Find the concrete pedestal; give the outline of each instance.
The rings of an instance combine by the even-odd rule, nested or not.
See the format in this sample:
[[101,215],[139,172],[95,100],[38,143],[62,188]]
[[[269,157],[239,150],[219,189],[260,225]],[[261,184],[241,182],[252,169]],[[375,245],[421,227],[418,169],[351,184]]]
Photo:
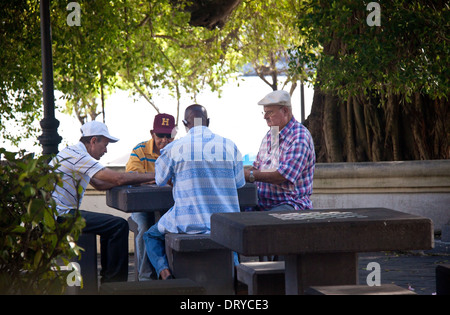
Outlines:
[[285,281],[287,295],[292,295],[303,294],[308,287],[312,285],[331,285],[354,284],[358,284],[358,257],[356,253],[324,253],[322,254],[309,254],[289,255],[285,256],[285,272],[286,276]]
[[218,244],[211,240],[209,235],[202,234],[198,235],[178,234],[169,234],[166,234],[166,251],[171,271],[175,278],[187,278],[192,280],[205,288],[207,294],[234,294],[234,266],[232,252],[228,249]]

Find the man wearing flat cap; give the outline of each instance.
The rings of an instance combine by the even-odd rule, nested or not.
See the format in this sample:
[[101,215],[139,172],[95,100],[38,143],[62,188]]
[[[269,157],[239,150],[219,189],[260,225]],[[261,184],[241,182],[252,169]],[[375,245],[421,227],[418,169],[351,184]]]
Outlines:
[[[153,128],[150,132],[151,136],[150,140],[141,142],[134,147],[131,153],[128,161],[126,165],[126,172],[138,172],[140,173],[155,172],[155,162],[160,155],[163,148],[174,140],[176,133],[175,118],[171,115],[162,113],[155,116],[153,123]],[[156,276],[148,259],[143,238],[144,233],[155,224],[155,213],[136,212],[131,214],[131,218],[136,222],[138,230],[135,243],[135,254],[137,258],[137,263],[135,267],[138,272],[138,280],[143,281],[150,280]]]
[[314,144],[310,132],[299,122],[293,117],[290,94],[282,90],[271,92],[257,103],[263,107],[263,115],[270,129],[263,139],[255,161],[252,167],[245,170],[245,177],[248,182],[255,182],[258,188],[258,205],[255,210],[300,210],[313,208],[310,198],[312,191],[313,177],[315,165],[315,155]]
[[[144,174],[117,172],[104,167],[98,161],[107,151],[108,144],[120,140],[110,135],[107,126],[101,122],[93,121],[84,124],[81,128],[81,137],[79,142],[60,151],[50,163],[50,165],[58,165],[57,172],[61,174],[62,186],[56,185],[52,196],[55,201],[58,214],[58,221],[65,220],[69,216],[73,216],[80,207],[86,189],[89,183],[97,190],[106,190],[116,186],[148,182],[154,180],[155,174],[151,173]],[[101,279],[102,283],[116,281],[127,281],[128,275],[128,222],[122,218],[102,213],[79,210],[85,221],[85,226],[81,232],[100,235],[101,251]]]

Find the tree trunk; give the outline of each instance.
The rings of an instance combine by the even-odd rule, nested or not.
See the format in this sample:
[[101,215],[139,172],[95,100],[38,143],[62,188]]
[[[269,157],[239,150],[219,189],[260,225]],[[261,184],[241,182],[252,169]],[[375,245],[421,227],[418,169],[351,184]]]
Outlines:
[[445,99],[439,99],[433,100],[427,96],[416,92],[410,102],[406,102],[404,96],[391,94],[384,96],[386,100],[382,105],[381,99],[360,95],[356,97],[352,96],[344,101],[335,96],[323,93],[317,86],[315,89],[311,113],[304,124],[310,131],[314,139],[317,162],[353,162],[374,161],[444,159],[450,159],[450,118],[449,101]]
[[323,130],[325,145],[326,146],[328,155],[327,162],[343,162],[343,156],[342,145],[341,141],[342,129],[339,123],[340,119],[340,115],[338,104],[338,98],[330,95],[325,95],[324,101],[323,122]]
[[[369,90],[357,91],[350,89],[352,94],[344,99],[322,91],[320,84],[323,75],[328,69],[318,68],[317,77],[311,113],[304,124],[310,131],[314,140],[317,162],[331,162],[348,161],[352,162],[427,159],[450,159],[450,98],[446,97],[432,99],[430,95],[421,94],[419,90],[411,94],[389,92],[389,83],[377,82],[386,85],[374,91]],[[327,30],[324,25],[327,36],[327,42],[320,43],[323,47],[322,54],[332,57],[337,60],[347,55],[352,56],[352,48],[340,32]],[[367,12],[359,7],[341,26],[348,31],[347,35],[354,35],[360,37],[368,35],[365,20]],[[318,6],[322,7],[323,12],[333,12],[328,1],[319,1]],[[383,28],[375,28],[375,33],[379,35]],[[399,58],[403,57],[399,52],[391,51]],[[412,48],[407,52],[414,53]],[[342,84],[347,84],[343,79]]]
[[355,162],[357,161],[357,157],[355,145],[355,121],[353,113],[354,98],[351,96],[349,96],[347,101],[346,108],[346,119],[347,125],[346,123],[347,128],[346,133],[346,143],[347,161],[350,162]]
[[386,149],[390,147],[392,148],[392,156],[393,160],[398,161],[402,159],[400,150],[399,135],[399,106],[396,95],[389,93],[387,96],[386,109],[385,107],[386,130],[386,134],[385,145],[384,145]]
[[321,162],[327,161],[327,153],[326,146],[323,139],[323,130],[322,126],[323,118],[323,112],[324,98],[325,94],[321,92],[319,88],[315,87],[314,90],[313,101],[310,114],[303,124],[307,127],[313,137],[316,155],[316,161]]

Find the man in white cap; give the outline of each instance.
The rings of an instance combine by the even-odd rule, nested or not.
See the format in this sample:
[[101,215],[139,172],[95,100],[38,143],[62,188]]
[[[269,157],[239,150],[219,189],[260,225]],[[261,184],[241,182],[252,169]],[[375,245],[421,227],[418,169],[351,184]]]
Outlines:
[[310,132],[299,122],[293,117],[290,96],[288,92],[280,90],[271,92],[258,102],[258,105],[262,105],[264,118],[271,129],[264,138],[252,167],[245,170],[245,177],[248,182],[256,182],[258,189],[258,205],[255,210],[299,210],[312,208],[312,203],[309,197],[312,193],[312,187],[315,164],[315,155],[314,144]]
[[[113,143],[119,140],[109,134],[107,126],[100,122],[92,121],[85,124],[81,128],[82,135],[79,142],[75,145],[67,147],[58,153],[49,164],[54,165],[59,164],[57,171],[61,173],[63,187],[57,185],[52,196],[56,203],[58,214],[58,220],[64,220],[64,216],[73,215],[80,205],[87,186],[89,182],[95,189],[104,190],[121,185],[142,183],[154,180],[154,173],[143,174],[118,172],[106,168],[97,161],[107,152],[106,148],[109,143]],[[81,232],[100,235],[101,248],[102,282],[121,281],[127,281],[128,273],[128,224],[126,220],[111,215],[80,210],[81,215],[85,220],[86,225]]]

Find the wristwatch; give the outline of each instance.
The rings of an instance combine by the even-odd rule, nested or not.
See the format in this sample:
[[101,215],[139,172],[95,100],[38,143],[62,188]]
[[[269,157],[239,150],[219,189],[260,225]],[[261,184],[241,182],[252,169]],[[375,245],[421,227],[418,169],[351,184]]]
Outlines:
[[251,170],[249,176],[249,182],[252,183],[255,181],[255,176],[254,178],[253,170]]

